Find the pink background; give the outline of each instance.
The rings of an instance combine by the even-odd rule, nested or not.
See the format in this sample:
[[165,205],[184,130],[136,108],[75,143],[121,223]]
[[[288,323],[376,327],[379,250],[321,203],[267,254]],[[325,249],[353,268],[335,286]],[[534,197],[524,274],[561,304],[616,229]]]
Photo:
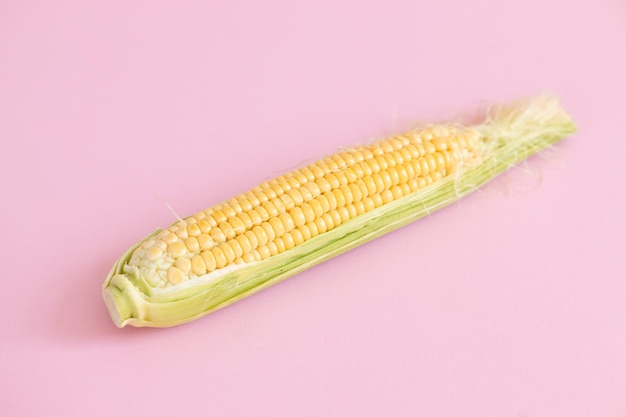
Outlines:
[[[0,1],[1,286],[0,403],[2,416],[218,416],[612,416],[626,416],[626,251],[624,166],[626,106],[626,4],[623,0],[429,1],[66,1]],[[194,323],[166,330],[115,328],[101,300],[100,286],[114,261],[140,237],[175,220],[158,197],[167,199],[180,215],[192,214],[312,158],[320,157],[341,147],[411,127],[413,123],[473,115],[482,104],[536,94],[547,89],[559,95],[580,129],[548,158],[533,158],[522,171],[504,177],[462,202]]]

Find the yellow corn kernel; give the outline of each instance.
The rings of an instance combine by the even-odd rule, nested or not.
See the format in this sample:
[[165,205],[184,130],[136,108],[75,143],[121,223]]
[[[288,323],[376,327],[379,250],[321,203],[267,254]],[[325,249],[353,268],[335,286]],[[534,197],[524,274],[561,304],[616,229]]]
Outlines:
[[215,259],[216,263],[218,269],[221,268],[225,267],[228,263],[228,262],[227,258],[222,249],[221,246],[217,246],[219,247],[215,247],[210,250],[213,255]]
[[207,271],[206,270],[206,266],[204,260],[201,255],[195,255],[191,260],[191,265],[193,273],[198,276],[204,275]]
[[146,257],[149,261],[153,261],[159,258],[163,255],[163,251],[158,247],[154,246],[148,250],[146,256]]
[[175,262],[175,266],[179,269],[186,275],[188,275],[191,270],[192,265],[190,259],[186,258],[180,258]]
[[186,275],[183,271],[176,267],[172,267],[168,270],[167,275],[168,281],[172,284],[179,284],[186,280]]
[[172,257],[177,258],[181,256],[187,252],[187,249],[185,245],[182,241],[178,240],[174,242],[173,242],[168,245],[168,252]]
[[211,272],[217,268],[217,263],[215,257],[212,252],[211,250],[206,250],[202,252],[201,251],[201,256],[205,263],[206,268],[207,272]]

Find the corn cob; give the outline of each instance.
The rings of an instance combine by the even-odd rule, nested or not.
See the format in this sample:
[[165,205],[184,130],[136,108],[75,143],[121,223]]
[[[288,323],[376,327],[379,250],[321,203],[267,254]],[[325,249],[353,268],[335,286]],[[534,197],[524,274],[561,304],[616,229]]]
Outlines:
[[484,123],[474,126],[432,125],[370,144],[353,147],[261,184],[250,191],[175,223],[166,229],[155,231],[127,251],[113,267],[103,286],[104,299],[114,322],[119,328],[126,325],[161,327],[177,325],[201,317],[361,244],[416,220],[463,197],[505,170],[575,131],[575,126],[554,97],[544,95],[534,99],[491,108]]

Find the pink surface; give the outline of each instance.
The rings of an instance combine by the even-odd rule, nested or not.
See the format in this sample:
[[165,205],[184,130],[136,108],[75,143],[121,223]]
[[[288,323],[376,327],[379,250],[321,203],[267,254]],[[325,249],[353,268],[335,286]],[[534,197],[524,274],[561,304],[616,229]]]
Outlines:
[[[624,160],[626,141],[620,136],[626,116],[626,4],[622,1],[325,1],[309,2],[15,1],[0,2],[0,125],[1,163],[0,252],[2,264],[0,415],[7,416],[119,415],[234,416],[626,416],[626,269]],[[439,120],[474,113],[481,104],[536,94],[548,88],[560,96],[580,128],[550,159],[534,158],[526,165],[532,174],[512,174],[437,214],[326,263],[200,321],[167,330],[115,328],[101,300],[100,287],[114,260],[142,236],[173,221],[173,216],[156,197],[165,198],[182,215],[197,212],[304,161],[348,145],[401,130],[416,121]]]

